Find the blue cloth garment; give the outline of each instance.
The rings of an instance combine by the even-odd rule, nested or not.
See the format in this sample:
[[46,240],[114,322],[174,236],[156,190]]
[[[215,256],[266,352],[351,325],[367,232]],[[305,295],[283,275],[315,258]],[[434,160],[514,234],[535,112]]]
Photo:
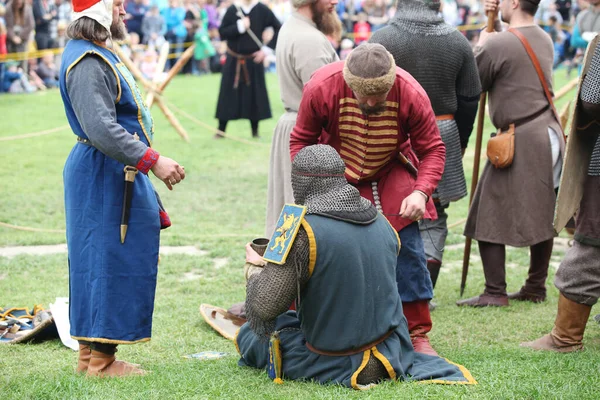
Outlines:
[[[160,230],[159,205],[148,175],[138,173],[133,184],[133,195],[126,241],[121,245],[120,228],[124,189],[124,164],[108,157],[94,147],[77,142],[68,156],[63,172],[69,268],[71,336],[80,340],[119,344],[133,343],[150,339],[157,274]],[[137,133],[141,141],[150,147],[153,133],[152,120],[132,76],[112,51],[87,41],[71,39],[64,50],[60,74],[60,89],[68,121],[74,134],[83,139],[88,139],[78,121],[69,99],[66,86],[67,73],[86,55],[93,54],[100,57],[110,65],[119,83],[120,94],[116,100],[117,122],[132,134]]]

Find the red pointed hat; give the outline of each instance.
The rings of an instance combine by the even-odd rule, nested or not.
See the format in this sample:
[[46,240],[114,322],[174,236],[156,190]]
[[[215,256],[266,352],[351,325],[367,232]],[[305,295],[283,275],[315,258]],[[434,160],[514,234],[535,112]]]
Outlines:
[[72,3],[73,10],[72,17],[73,21],[83,17],[87,17],[93,19],[99,23],[110,32],[110,27],[112,23],[113,7],[113,0],[73,0]]

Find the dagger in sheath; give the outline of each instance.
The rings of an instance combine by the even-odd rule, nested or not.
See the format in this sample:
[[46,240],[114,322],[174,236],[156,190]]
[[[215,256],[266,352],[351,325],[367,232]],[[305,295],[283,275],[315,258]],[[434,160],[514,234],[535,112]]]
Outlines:
[[125,180],[124,193],[122,213],[120,229],[121,243],[124,243],[127,231],[132,197],[133,195],[133,184],[136,176],[138,172],[137,168],[130,166],[125,166],[124,170],[125,174]]

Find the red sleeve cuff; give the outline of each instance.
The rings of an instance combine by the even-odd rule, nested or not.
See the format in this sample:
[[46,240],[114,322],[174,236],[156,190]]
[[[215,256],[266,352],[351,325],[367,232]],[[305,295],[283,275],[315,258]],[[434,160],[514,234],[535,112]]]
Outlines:
[[140,160],[136,166],[137,170],[143,173],[147,174],[157,161],[160,155],[159,153],[151,148],[148,148],[144,155]]

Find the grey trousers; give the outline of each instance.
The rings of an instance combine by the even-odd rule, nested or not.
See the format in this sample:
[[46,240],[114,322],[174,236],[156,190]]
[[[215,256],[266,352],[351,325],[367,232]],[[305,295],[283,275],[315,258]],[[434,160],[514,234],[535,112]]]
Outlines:
[[443,253],[448,233],[447,221],[448,217],[446,210],[447,206],[443,206],[437,203],[435,203],[436,209],[438,215],[438,219],[433,221],[428,219],[419,220],[419,228],[423,242],[427,259],[434,259],[442,263]]
[[561,263],[555,277],[555,285],[565,297],[578,303],[593,306],[597,302],[600,297],[600,247],[589,246],[573,241],[573,247],[568,250],[563,261]]

